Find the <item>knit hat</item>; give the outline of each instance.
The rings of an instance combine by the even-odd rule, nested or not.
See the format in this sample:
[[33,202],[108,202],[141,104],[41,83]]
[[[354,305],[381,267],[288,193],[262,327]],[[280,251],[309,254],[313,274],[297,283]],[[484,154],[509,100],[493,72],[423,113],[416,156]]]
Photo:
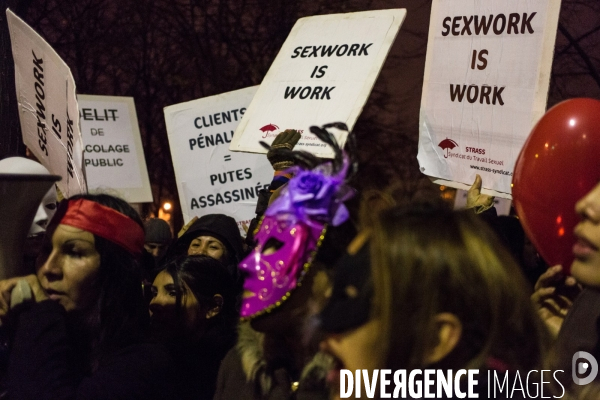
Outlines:
[[236,264],[243,258],[243,242],[235,219],[229,216],[222,214],[211,214],[200,217],[194,224],[193,223],[184,235],[179,238],[177,242],[177,247],[182,251],[186,251],[193,239],[202,235],[212,236],[221,241],[226,247],[231,257],[231,261]]
[[157,218],[153,218],[145,221],[145,243],[168,243],[172,240],[172,236],[171,231],[169,224],[165,221],[161,219]]

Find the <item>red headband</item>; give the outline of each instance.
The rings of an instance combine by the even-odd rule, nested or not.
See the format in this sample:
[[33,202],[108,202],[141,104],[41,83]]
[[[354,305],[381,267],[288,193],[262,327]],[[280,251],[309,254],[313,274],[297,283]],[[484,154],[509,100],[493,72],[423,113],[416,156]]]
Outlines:
[[68,208],[60,223],[84,230],[110,241],[125,249],[135,255],[141,254],[144,243],[144,232],[143,228],[130,218],[123,214],[113,209],[92,201],[80,198],[80,199],[68,201]]

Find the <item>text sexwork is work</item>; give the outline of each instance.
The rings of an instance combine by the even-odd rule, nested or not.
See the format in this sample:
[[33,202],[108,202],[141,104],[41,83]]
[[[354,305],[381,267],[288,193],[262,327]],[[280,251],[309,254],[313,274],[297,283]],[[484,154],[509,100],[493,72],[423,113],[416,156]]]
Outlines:
[[[38,57],[32,49],[33,63],[33,68],[35,99],[35,109],[37,121],[37,126],[38,144],[41,152],[48,158],[47,122],[45,101],[46,99],[44,61],[42,57]],[[66,110],[66,129],[67,143],[66,147],[67,151],[67,172],[70,177],[74,177],[73,155],[74,127],[74,121],[69,117],[68,107]],[[63,126],[58,117],[51,113],[52,131],[58,140],[62,140]]]
[[[295,48],[291,56],[292,59],[301,58],[309,58],[354,57],[369,56],[369,49],[374,43],[355,43],[353,44],[331,45],[305,46],[300,46]],[[325,86],[319,85],[315,86],[309,85],[303,86],[287,86],[285,90],[284,99],[317,100],[331,100],[331,95],[336,86]],[[311,79],[320,79],[324,77],[329,67],[328,65],[315,65],[310,76]]]
[[[519,13],[480,15],[470,15],[448,16],[443,19],[441,33],[443,37],[451,36],[492,35],[527,35],[535,32],[532,26],[532,21],[538,12]],[[504,102],[502,96],[505,86],[476,85],[456,84],[450,84],[450,98],[452,102],[461,102],[465,100],[470,103],[490,104],[503,106]],[[483,70],[487,68],[489,53],[488,49],[472,49],[470,69]]]

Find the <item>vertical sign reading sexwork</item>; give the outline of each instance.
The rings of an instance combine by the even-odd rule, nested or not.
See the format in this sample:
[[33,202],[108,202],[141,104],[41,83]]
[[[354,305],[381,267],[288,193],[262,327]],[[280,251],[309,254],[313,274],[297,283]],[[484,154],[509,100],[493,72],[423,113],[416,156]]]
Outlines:
[[[295,129],[302,132],[302,138],[296,146],[296,150],[305,150],[321,157],[333,157],[333,151],[309,131],[310,126],[342,121],[352,129],[368,97],[395,38],[406,15],[406,9],[392,9],[374,11],[307,17],[297,21],[261,84],[259,89],[235,133],[230,149],[236,151],[266,153],[265,149],[258,144],[261,139],[270,144],[277,132],[287,129]],[[337,141],[343,146],[348,132],[339,131],[335,133]]]
[[433,0],[421,107],[418,161],[423,174],[440,179],[439,183],[467,190],[478,173],[482,176],[486,192],[510,198],[512,174],[515,161],[531,129],[545,111],[552,59],[561,0]]
[[48,43],[23,21],[7,8],[6,13],[10,32],[13,56],[15,64],[15,77],[20,121],[24,143],[41,163],[51,174],[60,175],[63,179],[56,183],[65,197],[87,192],[86,183],[82,168],[82,147],[78,116],[78,108],[75,91],[75,83],[69,68]]
[[136,113],[134,99],[130,97],[121,97],[86,95],[78,95],[81,127],[84,149],[84,163],[90,192],[107,190],[116,193],[130,203],[152,202],[152,196]]
[[248,224],[254,216],[259,190],[268,188],[273,175],[273,170],[265,155],[230,152],[228,148],[235,130],[257,90],[258,86],[235,91],[171,106],[164,108],[167,129],[184,221],[189,221],[192,217],[216,213],[226,214],[235,218],[241,233],[245,234],[242,227],[242,222]]

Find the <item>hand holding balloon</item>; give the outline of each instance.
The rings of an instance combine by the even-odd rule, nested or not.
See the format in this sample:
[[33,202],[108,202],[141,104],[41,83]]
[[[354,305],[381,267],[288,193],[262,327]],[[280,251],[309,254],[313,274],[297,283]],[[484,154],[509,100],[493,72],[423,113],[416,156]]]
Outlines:
[[561,328],[565,318],[575,299],[581,290],[580,286],[574,278],[565,276],[563,270],[563,266],[557,265],[548,269],[545,273],[540,276],[535,285],[534,292],[531,296],[531,300],[541,319],[545,324],[552,336],[556,338]]

